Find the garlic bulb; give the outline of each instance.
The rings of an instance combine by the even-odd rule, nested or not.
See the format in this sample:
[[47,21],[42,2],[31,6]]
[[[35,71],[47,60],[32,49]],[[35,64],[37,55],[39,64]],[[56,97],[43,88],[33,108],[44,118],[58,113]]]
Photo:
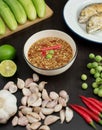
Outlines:
[[16,103],[17,105],[17,101],[16,97],[7,90],[1,90],[0,93],[0,122],[1,124],[5,124],[11,116],[13,116],[17,111],[17,107]]

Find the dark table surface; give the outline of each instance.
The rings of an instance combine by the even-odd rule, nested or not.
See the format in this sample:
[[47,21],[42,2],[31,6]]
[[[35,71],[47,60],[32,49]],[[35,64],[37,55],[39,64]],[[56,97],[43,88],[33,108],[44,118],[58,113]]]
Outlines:
[[[39,31],[46,29],[57,29],[65,32],[71,36],[75,41],[78,49],[78,54],[76,59],[74,63],[71,68],[62,74],[55,76],[50,77],[39,75],[40,79],[40,81],[44,81],[43,80],[48,82],[47,87],[48,92],[53,91],[59,92],[61,89],[65,89],[68,93],[70,97],[69,103],[76,103],[81,105],[82,103],[78,95],[82,95],[94,97],[101,100],[101,99],[94,95],[92,91],[93,91],[91,84],[92,80],[90,76],[89,77],[87,81],[89,85],[89,87],[86,91],[81,89],[81,85],[82,81],[81,81],[80,77],[82,73],[86,73],[88,74],[89,72],[86,67],[86,64],[89,62],[88,57],[89,53],[102,54],[102,45],[84,39],[80,37],[72,31],[69,29],[64,20],[63,15],[63,10],[65,3],[66,5],[67,0],[46,0],[46,2],[51,8],[54,12],[53,16],[43,21],[23,30],[5,38],[0,40],[0,45],[4,44],[6,43],[11,44],[15,47],[17,51],[17,55],[16,56],[15,61],[18,67],[17,72],[12,78],[4,78],[0,75],[0,88],[2,89],[5,84],[9,81],[11,80],[15,82],[16,82],[18,77],[25,80],[27,78],[32,76],[33,72],[28,66],[25,61],[23,55],[23,47],[26,40],[33,34]],[[74,116],[71,122],[70,123],[66,123],[60,124],[60,121],[57,121],[55,124],[51,125],[51,129],[54,130],[80,130],[92,130],[93,128],[86,123],[76,112],[74,112]],[[6,125],[0,125],[0,130],[25,130],[25,127],[18,127],[20,126],[15,127],[15,128],[11,126],[11,121],[10,119]],[[18,98],[18,102],[20,102],[20,94],[19,92],[15,94]],[[95,123],[98,129],[99,130],[101,130],[102,128],[101,126]]]

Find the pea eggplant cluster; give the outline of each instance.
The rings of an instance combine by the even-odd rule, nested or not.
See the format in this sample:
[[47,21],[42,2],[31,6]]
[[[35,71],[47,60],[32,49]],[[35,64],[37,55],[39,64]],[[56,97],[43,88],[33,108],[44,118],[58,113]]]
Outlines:
[[[87,65],[88,71],[89,69],[89,74],[91,74],[92,78],[93,79],[95,80],[93,82],[92,80],[92,84],[93,92],[94,94],[100,97],[102,97],[102,56],[100,55],[95,55],[94,53],[90,53],[89,56],[90,61],[89,62]],[[87,82],[88,78],[88,74],[87,76],[85,73],[81,75],[82,82],[83,80],[82,87],[83,89],[87,89],[88,87],[88,83]]]
[[80,105],[74,104],[70,104],[69,106],[79,114],[86,122],[94,128],[96,129],[96,127],[94,121],[100,124],[101,126],[102,124],[102,112],[101,114],[102,110],[102,102],[92,97],[90,97],[80,96],[80,97],[82,101],[87,107],[84,107]]

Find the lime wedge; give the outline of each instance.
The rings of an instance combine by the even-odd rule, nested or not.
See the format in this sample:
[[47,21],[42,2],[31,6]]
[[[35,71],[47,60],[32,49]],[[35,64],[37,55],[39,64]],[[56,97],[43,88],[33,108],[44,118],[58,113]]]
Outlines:
[[11,77],[15,74],[17,69],[17,65],[11,60],[3,60],[0,64],[0,74],[4,77]]

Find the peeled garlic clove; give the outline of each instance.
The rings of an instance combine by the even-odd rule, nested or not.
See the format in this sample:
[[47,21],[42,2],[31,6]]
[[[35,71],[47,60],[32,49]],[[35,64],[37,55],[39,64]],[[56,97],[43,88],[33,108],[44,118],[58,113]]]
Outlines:
[[57,104],[54,109],[54,112],[58,112],[62,109],[62,105],[61,104]]
[[63,97],[61,98],[66,98],[68,94],[67,93],[65,90],[61,90],[59,93],[59,96]]
[[39,113],[40,113],[41,109],[41,107],[35,107],[33,108],[34,112]]
[[31,115],[27,114],[26,116],[28,120],[29,123],[34,123],[39,121],[39,120],[35,118]]
[[38,98],[36,94],[31,94],[28,98],[27,102],[28,106],[32,106],[33,103],[37,101],[37,97]]
[[52,100],[56,100],[59,96],[56,92],[52,91],[52,93],[51,91],[49,95]]
[[62,110],[60,112],[60,117],[61,123],[63,123],[65,119],[65,112],[66,111]]
[[42,100],[43,99],[39,98],[32,104],[30,104],[32,105],[30,106],[37,107],[41,106],[42,102]]
[[46,89],[43,89],[42,94],[42,99],[50,101],[51,100],[50,97],[49,97]]
[[[33,93],[38,94],[39,92],[39,90],[37,86],[35,86],[31,85],[30,87],[30,91]],[[32,82],[31,84],[33,84]]]
[[64,98],[60,97],[59,98],[58,100],[59,104],[60,104],[64,107],[66,107],[67,103],[66,105],[66,100]]
[[39,115],[41,118],[42,119],[44,120],[45,118],[45,116],[40,110]]
[[32,112],[32,108],[30,107],[26,107],[25,105],[25,107],[21,109],[21,111],[23,115],[27,115],[28,113]]
[[3,89],[8,90],[10,86],[14,84],[14,82],[12,81],[8,81],[10,82],[7,82],[3,88]]
[[19,117],[23,117],[23,115],[22,111],[18,111],[18,115]]
[[46,107],[46,106],[49,101],[47,100],[43,100],[42,103],[42,107]]
[[47,108],[52,108],[56,106],[57,104],[57,100],[52,100],[54,101],[49,101],[46,105]]
[[36,123],[32,123],[30,126],[31,129],[34,130],[38,129],[40,127],[41,123],[42,122],[34,122]]
[[28,120],[27,117],[23,116],[21,116],[18,120],[18,125],[22,126],[26,126],[28,124]]
[[69,96],[65,90],[61,90],[59,93],[59,96],[65,99],[66,101],[67,103],[69,99]]
[[54,111],[54,109],[50,108],[42,108],[41,111],[44,115],[48,115],[53,113]]
[[30,128],[30,124],[27,124],[26,126],[26,130],[33,130]]
[[39,77],[35,72],[33,75],[33,81],[35,82],[39,81]]
[[50,127],[46,125],[42,125],[39,129],[40,130],[50,130]]
[[50,115],[46,117],[44,121],[45,126],[46,125],[49,125],[55,122],[59,119],[59,117],[54,115]]
[[18,89],[16,85],[15,84],[11,84],[13,85],[9,86],[9,90],[12,94],[13,93],[17,92],[17,88]]
[[33,82],[33,78],[27,78],[25,81],[25,87],[29,87],[29,84]]
[[29,89],[31,87],[38,87],[38,84],[34,82],[32,82],[28,85]]
[[22,105],[26,106],[28,98],[29,97],[25,96],[23,97],[22,97],[21,101]]
[[30,96],[31,95],[31,91],[27,88],[23,88],[22,91],[23,95],[26,96]]
[[40,92],[41,91],[42,91],[47,83],[48,82],[43,81],[41,82],[40,82],[38,86]]
[[68,107],[67,106],[65,112],[66,122],[70,122],[72,120],[73,116],[73,111]]
[[17,79],[17,86],[19,89],[23,89],[25,85],[25,83],[22,79],[18,78]]
[[15,116],[12,121],[12,126],[17,126],[18,122],[18,118],[19,117]]
[[28,115],[30,115],[39,121],[41,120],[41,118],[38,113],[34,112],[29,112]]

